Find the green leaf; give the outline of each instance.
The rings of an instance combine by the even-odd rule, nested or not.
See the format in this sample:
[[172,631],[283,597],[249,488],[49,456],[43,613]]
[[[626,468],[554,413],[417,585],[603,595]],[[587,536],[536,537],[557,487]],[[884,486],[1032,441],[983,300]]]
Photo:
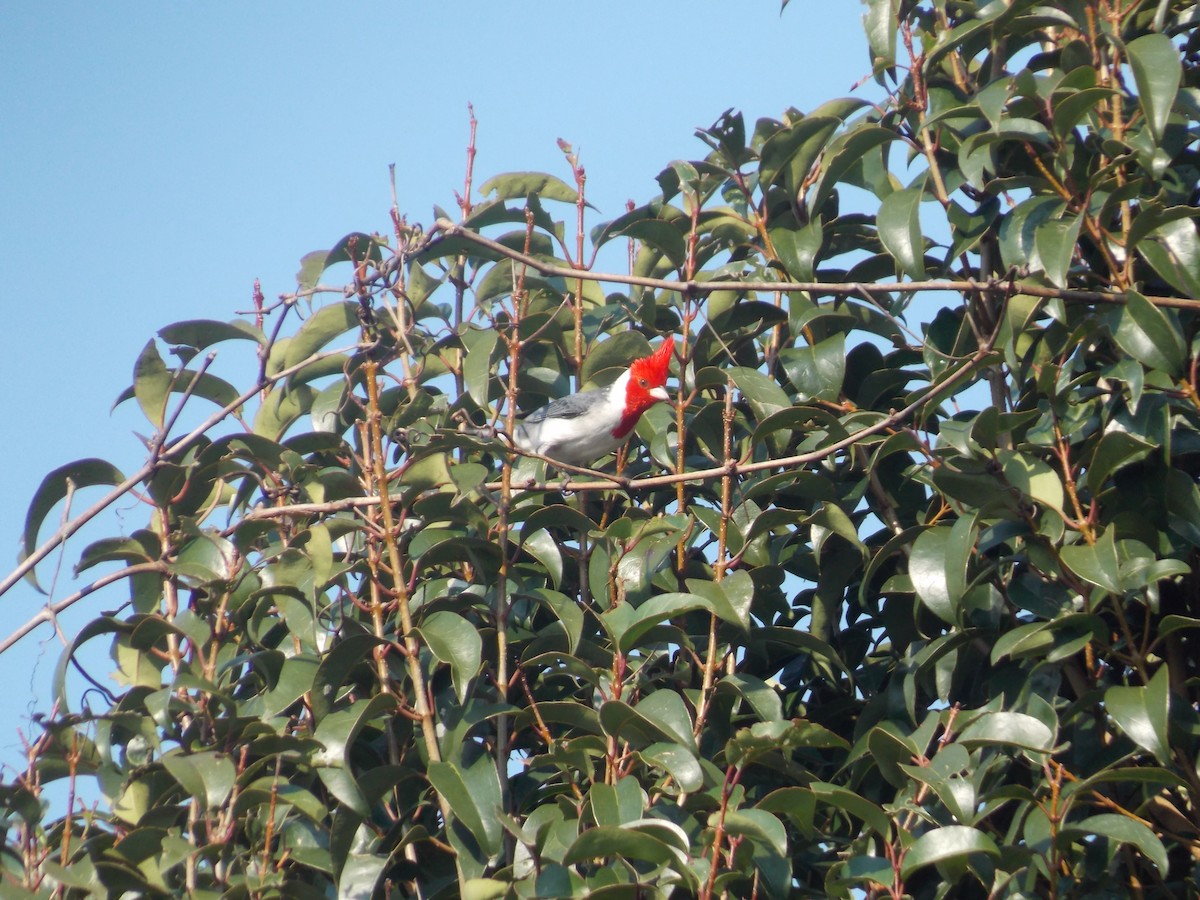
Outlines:
[[584,382],[593,382],[597,374],[608,369],[624,370],[634,359],[643,358],[651,354],[652,350],[648,342],[641,334],[631,331],[625,331],[593,346],[588,352],[584,362],[581,374]]
[[492,364],[499,341],[499,334],[493,329],[479,329],[471,328],[464,333],[462,339],[467,351],[463,363],[464,382],[469,394],[481,408],[488,409],[490,404],[490,390],[492,379]]
[[556,589],[561,585],[563,576],[563,559],[559,541],[546,529],[540,529],[530,532],[526,529],[522,529],[521,545],[525,551],[531,554],[544,568]]
[[180,784],[188,794],[199,799],[206,809],[211,810],[221,807],[230,795],[236,778],[236,768],[227,755],[209,751],[187,754],[174,752],[164,755],[162,759],[163,765]]
[[[794,281],[812,281],[815,277],[814,268],[817,257],[823,245],[824,234],[819,216],[813,221],[800,229],[788,228],[776,228],[769,231],[771,243],[788,274]],[[792,293],[791,302],[798,305],[807,301],[799,293]]]
[[1081,544],[1063,547],[1060,552],[1063,563],[1074,573],[1088,582],[1110,593],[1120,595],[1122,590],[1119,574],[1119,562],[1114,541],[1113,529],[1109,528],[1093,545]]
[[789,380],[796,389],[798,403],[806,403],[816,399],[836,403],[841,393],[846,371],[845,336],[838,334],[810,346],[783,349],[779,355],[779,359]]
[[[125,476],[112,464],[102,459],[88,458],[69,463],[55,469],[45,476],[34,494],[26,515],[20,559],[24,560],[37,549],[37,541],[44,519],[59,502],[76,490],[97,485],[118,485],[125,481]],[[34,570],[27,577],[39,591]]]
[[351,673],[359,666],[369,666],[374,648],[380,645],[386,645],[387,641],[368,633],[349,634],[337,642],[321,660],[311,682],[311,703],[314,716],[318,723],[335,708],[341,690]]
[[[1073,840],[1084,842],[1092,835],[1107,837],[1118,844],[1131,844],[1158,868],[1160,875],[1168,873],[1169,863],[1167,852],[1159,836],[1146,825],[1126,815],[1108,813],[1095,815],[1076,823],[1068,823],[1061,832],[1060,847]],[[1114,855],[1110,851],[1109,860]]]
[[685,263],[687,251],[684,237],[676,226],[660,219],[646,218],[633,221],[612,232],[611,237],[622,236],[637,240],[666,257],[675,268],[681,267]]
[[[240,395],[236,388],[226,381],[208,372],[198,373],[191,369],[182,369],[170,381],[168,389],[169,393],[177,393],[190,392],[190,395],[206,399],[223,408],[232,405]],[[121,393],[114,402],[113,408],[135,396],[135,388],[131,386]]]
[[610,825],[619,826],[635,821],[642,817],[645,800],[641,787],[637,779],[632,777],[618,778],[615,785],[600,783],[593,784],[588,793],[588,797],[596,824],[602,826]]
[[961,528],[957,525],[952,528],[938,526],[922,532],[914,542],[909,555],[909,573],[916,594],[923,604],[948,624],[958,624],[960,616],[960,605],[966,589],[966,567],[974,544],[969,526]]
[[323,745],[324,749],[312,759],[321,780],[337,798],[351,810],[364,818],[370,816],[370,807],[351,772],[350,753],[359,733],[370,721],[393,712],[397,702],[394,696],[387,694],[378,694],[369,700],[357,700],[349,708],[329,713],[317,726],[312,736]]
[[166,400],[170,392],[172,377],[157,350],[156,342],[152,338],[144,347],[135,364],[132,389],[139,405],[147,419],[158,429],[164,425]]
[[957,742],[969,748],[980,744],[1010,746],[1037,752],[1048,752],[1053,749],[1054,734],[1042,721],[1024,713],[998,711],[985,713],[977,718],[960,733]]
[[898,27],[897,6],[896,0],[868,0],[868,9],[864,17],[864,29],[867,35],[873,70],[876,74],[876,79],[883,85],[882,72],[895,66],[895,51]]
[[1137,291],[1129,290],[1126,294],[1126,304],[1110,316],[1115,340],[1122,350],[1147,367],[1160,370],[1172,375],[1178,373],[1186,355],[1186,348],[1179,326],[1171,311],[1159,309]]
[[1094,495],[1098,496],[1113,473],[1124,466],[1143,459],[1156,449],[1154,445],[1145,441],[1134,435],[1124,431],[1111,431],[1103,434],[1099,441],[1088,465],[1084,484]]
[[97,541],[90,545],[81,553],[79,562],[75,566],[76,574],[103,562],[119,560],[127,564],[132,564],[152,562],[161,555],[161,544],[156,534],[141,528],[129,538],[105,538]]
[[343,237],[328,251],[314,251],[304,255],[301,260],[301,267],[296,276],[298,290],[307,290],[317,286],[323,273],[331,266],[343,262],[352,262],[356,264],[371,261],[377,264],[382,261],[382,246],[380,240],[370,235],[360,232],[353,232]]
[[919,213],[923,193],[920,189],[910,188],[891,193],[881,202],[877,216],[877,225],[880,239],[884,247],[893,257],[899,274],[906,275],[914,280],[921,280],[925,277],[924,256],[924,240]]
[[745,630],[750,627],[749,615],[753,596],[753,585],[747,573],[742,571],[720,583],[697,579],[688,579],[687,584],[692,593],[706,599],[711,605],[712,611],[720,618]]
[[824,164],[824,170],[817,189],[810,195],[808,207],[812,213],[818,212],[839,181],[870,152],[877,150],[882,146],[901,138],[897,132],[877,125],[861,125],[848,133],[830,148],[830,156]]
[[778,693],[765,682],[754,676],[746,674],[734,674],[723,677],[715,686],[718,693],[731,691],[740,696],[763,721],[777,721],[783,718],[782,706]]
[[564,864],[571,865],[595,859],[620,858],[640,860],[660,865],[685,866],[687,856],[670,844],[653,836],[628,827],[599,826],[584,831],[567,850],[562,859]]
[[503,831],[497,814],[500,808],[500,789],[494,767],[486,756],[481,756],[478,762],[466,772],[451,762],[435,761],[429,764],[428,777],[435,790],[446,800],[454,815],[472,834],[481,848],[490,856],[498,852]]
[[1200,209],[1192,206],[1173,206],[1164,208],[1154,205],[1142,206],[1130,227],[1125,239],[1128,247],[1133,248],[1149,235],[1182,220],[1193,220],[1200,216]]
[[[507,896],[511,886],[509,882],[486,878],[470,878],[462,887],[462,900],[502,900]],[[371,896],[370,892],[363,896]]]
[[[679,734],[680,729],[666,726],[645,715],[625,702],[617,700],[609,700],[600,707],[600,722],[605,734],[628,741],[634,749],[646,748],[659,743],[677,743],[683,735]],[[694,740],[689,734],[686,738],[689,745],[694,744]]]
[[808,174],[817,158],[841,123],[839,118],[832,116],[816,116],[810,115],[776,132],[763,145],[760,156],[759,177],[760,183],[769,186],[779,181],[782,176],[788,176],[790,188],[795,191]]
[[1109,688],[1104,695],[1105,707],[1120,729],[1139,746],[1153,754],[1158,761],[1166,765],[1171,764],[1172,756],[1168,735],[1169,693],[1169,679],[1167,665],[1162,665],[1147,685],[1140,687],[1128,687],[1116,686]]
[[348,857],[338,876],[337,891],[338,898],[353,898],[357,900],[376,896],[376,887],[390,861],[385,857],[362,853],[355,853]]
[[[725,829],[729,834],[750,838],[764,845],[781,858],[786,858],[788,852],[786,831],[782,822],[771,813],[758,809],[741,809],[724,812],[723,820]],[[716,827],[722,819],[722,813],[718,811],[710,814],[708,822],[710,828]]]
[[1200,243],[1195,222],[1191,219],[1176,218],[1158,226],[1136,248],[1158,275],[1184,295],[1193,297],[1200,293]]
[[672,737],[675,742],[691,750],[696,750],[692,718],[680,694],[670,690],[657,690],[642,699],[635,708],[636,713]]
[[693,751],[677,743],[656,742],[640,750],[638,754],[647,765],[665,770],[676,783],[681,791],[692,792],[699,790],[704,784],[703,771]]
[[1182,76],[1182,66],[1179,51],[1167,34],[1151,33],[1140,36],[1129,42],[1126,47],[1146,122],[1156,144],[1161,143]]
[[479,189],[480,194],[485,197],[494,192],[498,200],[518,199],[523,200],[531,194],[536,195],[542,199],[559,201],[573,204],[577,202],[578,196],[576,190],[557,177],[548,174],[536,172],[513,172],[495,176],[487,180]]
[[957,201],[952,201],[947,211],[947,219],[952,229],[953,242],[947,257],[955,258],[975,248],[993,226],[999,213],[999,201],[993,197],[982,201],[976,210],[970,211],[961,206]]
[[1093,110],[1101,103],[1111,98],[1116,92],[1110,88],[1093,87],[1068,94],[1054,106],[1052,120],[1053,130],[1060,138],[1064,138],[1072,131],[1082,118]]
[[186,346],[198,351],[218,343],[230,340],[250,340],[264,345],[267,337],[258,329],[245,320],[235,319],[228,322],[209,320],[190,320],[178,322],[161,328],[158,332],[158,336],[167,343],[174,346]]
[[1077,248],[1078,237],[1083,220],[1083,216],[1070,216],[1042,222],[1035,228],[1035,246],[1047,279],[1056,287],[1065,287],[1067,283],[1067,276]]
[[[174,573],[189,582],[198,583],[220,582],[230,577],[236,552],[233,544],[212,530],[191,529],[179,548],[171,568]],[[311,567],[305,564],[306,572]]]
[[724,370],[749,403],[756,418],[760,422],[776,412],[792,406],[790,399],[777,382],[757,370],[735,366]]
[[1004,480],[1023,495],[1061,514],[1064,498],[1064,488],[1059,474],[1046,462],[1032,455],[1015,451],[999,450],[996,455],[1001,464]]
[[971,827],[959,825],[949,825],[924,833],[908,848],[903,862],[902,873],[905,878],[924,866],[966,858],[975,853],[984,853],[998,858],[1000,852],[994,840],[983,832]]
[[[297,364],[318,352],[335,338],[360,326],[358,315],[359,306],[357,302],[349,300],[331,304],[320,309],[305,322],[286,345],[278,368],[272,371],[281,371]],[[279,354],[272,352],[272,361],[276,360]]]
[[1022,201],[1010,212],[1002,218],[999,230],[1001,256],[1005,266],[1029,267],[1034,270],[1045,269],[1038,250],[1036,237],[1039,229],[1044,223],[1057,220],[1065,208],[1065,202],[1056,196],[1036,195]]
[[850,814],[861,820],[868,828],[886,839],[891,836],[891,820],[888,814],[877,805],[853,792],[835,784],[816,782],[808,786],[817,799],[837,810]]
[[242,704],[241,710],[243,714],[267,718],[284,714],[286,710],[313,690],[318,664],[316,659],[307,655],[296,655],[285,660],[275,683],[269,691],[260,694]]
[[482,656],[482,639],[474,626],[461,616],[441,609],[428,615],[416,630],[439,662],[450,664],[451,678],[460,704],[464,702],[470,682],[479,670]]
[[665,620],[695,610],[716,612],[711,601],[699,595],[690,593],[668,593],[655,596],[636,608],[627,603],[618,605],[603,613],[600,618],[605,629],[618,644],[622,652],[628,652],[636,646],[641,637],[653,627]]

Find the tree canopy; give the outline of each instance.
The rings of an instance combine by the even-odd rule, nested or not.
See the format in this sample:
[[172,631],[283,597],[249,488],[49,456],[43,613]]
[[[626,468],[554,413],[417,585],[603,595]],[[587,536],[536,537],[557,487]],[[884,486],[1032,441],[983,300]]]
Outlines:
[[[1197,894],[1200,853],[1200,485],[1200,241],[1197,230],[1200,15],[1182,0],[868,1],[863,24],[881,104],[845,98],[751,123],[730,109],[699,135],[707,155],[662,170],[659,195],[603,223],[588,205],[581,162],[564,143],[564,174],[506,173],[474,186],[474,134],[459,208],[420,222],[403,211],[302,260],[297,289],[242,319],[177,321],[145,345],[121,402],[137,403],[153,430],[144,464],[133,473],[91,457],[49,473],[29,505],[23,562],[0,586],[1,594],[90,519],[130,493],[144,499],[145,521],[83,547],[76,570],[102,574],[13,633],[0,650],[77,601],[97,604],[58,666],[55,705],[30,743],[28,771],[0,787],[4,889],[36,896],[431,897],[1176,896]],[[504,438],[520,415],[572,390],[604,384],[661,338],[676,341],[671,400],[648,411],[628,448],[586,470],[515,453]],[[106,645],[116,668],[107,685],[85,670],[80,651]],[[54,531],[50,513],[78,490],[95,505]],[[53,783],[68,785],[65,810],[46,799]]]

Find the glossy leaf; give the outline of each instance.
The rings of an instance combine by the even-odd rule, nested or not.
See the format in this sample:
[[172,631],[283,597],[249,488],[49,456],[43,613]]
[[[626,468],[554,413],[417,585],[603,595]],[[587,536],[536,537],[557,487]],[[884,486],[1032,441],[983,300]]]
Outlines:
[[[78,460],[55,469],[45,476],[34,494],[26,514],[21,559],[26,558],[36,549],[39,535],[45,518],[59,502],[79,489],[101,485],[118,485],[126,478],[117,468],[105,460],[92,458]],[[38,585],[32,570],[29,577],[33,584]]]
[[323,307],[306,322],[284,348],[283,356],[279,363],[280,369],[291,367],[303,361],[324,347],[335,338],[358,326],[358,304],[352,301],[346,301]]
[[1119,573],[1119,565],[1113,535],[1109,530],[1092,545],[1080,544],[1061,548],[1062,561],[1076,574],[1088,582],[1106,591],[1119,594],[1122,590]]
[[1148,684],[1142,687],[1111,687],[1104,693],[1105,707],[1121,730],[1138,745],[1152,754],[1162,763],[1170,760],[1170,743],[1167,729],[1169,706],[1168,669],[1162,666]]
[[164,766],[191,796],[197,797],[209,810],[220,807],[228,798],[234,785],[236,771],[233,762],[225,755],[209,752],[192,754],[168,754],[162,758]]
[[[498,783],[492,791],[490,780],[486,774],[470,778],[457,766],[448,762],[434,762],[429,765],[429,779],[434,788],[449,804],[455,815],[468,829],[482,848],[489,854],[496,853],[502,832],[499,822],[496,818],[499,796]],[[480,786],[485,786],[485,790],[479,791]]]
[[759,174],[761,182],[769,185],[775,183],[786,174],[791,178],[793,185],[798,185],[808,173],[820,153],[840,124],[840,120],[832,116],[808,116],[781,130],[767,140],[762,149]]
[[907,877],[924,866],[958,860],[964,860],[972,854],[980,853],[995,857],[1001,853],[994,840],[983,832],[971,827],[959,825],[950,825],[932,830],[919,837],[908,849],[903,862],[903,875]]
[[681,745],[663,742],[651,744],[638,752],[641,758],[649,765],[661,768],[676,782],[682,791],[697,791],[703,784],[703,771],[693,751]]
[[864,156],[897,139],[897,134],[878,126],[863,125],[848,134],[845,140],[830,148],[830,157],[825,165],[818,188],[813,194],[809,204],[809,210],[818,210],[837,184],[852,167],[859,164]]
[[453,684],[460,704],[464,701],[470,681],[479,669],[482,651],[482,641],[477,631],[462,616],[446,611],[438,611],[428,616],[416,630],[427,644],[430,650],[439,661],[450,665]]
[[879,235],[884,247],[894,257],[898,273],[919,281],[925,277],[924,254],[924,239],[919,214],[923,191],[916,189],[906,189],[894,192],[882,200],[877,217]]
[[145,346],[134,367],[132,390],[144,415],[156,427],[161,427],[164,423],[166,412],[166,402],[171,389],[172,377],[158,351],[155,341],[151,340]]
[[601,826],[585,830],[563,856],[563,862],[569,864],[597,858],[639,860],[659,865],[677,865],[683,862],[682,854],[666,842],[629,828],[609,826]]
[[1054,736],[1051,730],[1042,722],[1030,715],[1014,712],[992,712],[985,713],[965,728],[958,738],[959,743],[968,747],[978,744],[1001,744],[1036,751],[1049,751],[1053,746]]
[[966,565],[971,550],[969,529],[937,527],[921,533],[914,543],[909,560],[909,570],[914,589],[924,605],[945,621],[952,624],[958,621],[962,599],[966,586]]
[[1157,308],[1138,292],[1130,290],[1126,295],[1126,303],[1115,316],[1114,337],[1120,348],[1143,365],[1170,373],[1176,372],[1182,364],[1185,353],[1184,343],[1178,327],[1168,313]]
[[577,192],[563,181],[555,176],[537,172],[514,172],[495,176],[484,182],[479,188],[480,194],[486,196],[494,193],[497,199],[524,199],[532,193],[540,198],[570,203],[575,203],[577,199]]
[[846,370],[845,339],[839,335],[827,339],[813,346],[789,348],[780,353],[780,360],[789,379],[795,388],[800,402],[815,400],[834,401],[841,392]]
[[1148,826],[1128,816],[1109,813],[1092,816],[1064,830],[1064,836],[1085,840],[1092,835],[1097,835],[1111,839],[1116,844],[1131,844],[1157,867],[1160,872],[1166,872],[1169,867],[1167,852],[1161,840]]
[[1146,122],[1156,142],[1161,142],[1181,79],[1181,66],[1178,51],[1168,36],[1164,34],[1146,34],[1129,42],[1126,47]]
[[485,409],[490,407],[490,386],[492,375],[492,365],[499,336],[494,330],[470,330],[462,337],[467,350],[463,363],[463,378],[468,392],[479,406]]

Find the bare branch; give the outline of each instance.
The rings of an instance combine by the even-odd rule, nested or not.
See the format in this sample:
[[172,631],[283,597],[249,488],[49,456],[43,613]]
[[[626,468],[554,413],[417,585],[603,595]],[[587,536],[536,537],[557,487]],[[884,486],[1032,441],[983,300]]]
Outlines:
[[[1123,305],[1126,301],[1124,293],[1052,288],[1043,285],[1000,278],[979,281],[972,279],[899,282],[858,283],[711,280],[707,281],[665,279],[615,273],[596,272],[551,264],[513,249],[445,219],[437,219],[436,230],[445,237],[460,237],[488,250],[523,264],[546,276],[625,284],[692,295],[704,295],[719,291],[760,291],[803,292],[848,296],[865,293],[869,296],[937,291],[966,292],[981,292],[1006,295],[1017,293],[1042,298],[1054,298],[1075,302]],[[1200,300],[1160,296],[1146,296],[1151,303],[1161,307],[1200,310]]]
[[153,457],[132,475],[114,487],[98,501],[78,516],[66,523],[45,542],[22,560],[14,570],[0,582],[0,597],[6,593],[52,551],[67,540],[88,522],[151,475],[161,463],[177,456],[192,446],[212,428],[247,403],[263,388],[286,378],[308,366],[323,359],[339,355],[361,347],[358,343],[350,346],[315,354],[277,374],[265,377],[224,407],[211,415],[191,432],[175,441]]
[[0,655],[5,652],[22,638],[27,635],[43,622],[53,622],[56,616],[84,597],[114,582],[139,574],[158,571],[165,571],[163,564],[158,562],[150,562],[136,564],[108,574],[100,578],[61,600],[53,603],[48,603],[33,617],[0,642]]

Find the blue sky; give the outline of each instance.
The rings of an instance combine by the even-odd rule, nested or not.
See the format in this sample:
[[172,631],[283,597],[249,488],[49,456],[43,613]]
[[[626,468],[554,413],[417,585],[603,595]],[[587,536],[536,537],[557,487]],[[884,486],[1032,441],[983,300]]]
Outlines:
[[[292,288],[300,257],[352,231],[388,231],[389,165],[395,162],[400,206],[412,221],[429,223],[434,203],[452,210],[462,187],[469,101],[479,121],[476,184],[504,171],[541,170],[571,179],[555,140],[566,139],[581,155],[597,223],[655,195],[657,173],[674,159],[702,157],[706,149],[692,134],[734,106],[752,121],[848,94],[870,72],[859,3],[794,0],[781,16],[778,0],[693,0],[491,3],[257,3],[64,0],[53,4],[11,3],[0,5],[0,122],[0,273],[9,319],[0,370],[5,388],[3,464],[0,471],[0,559],[14,562],[29,500],[47,471],[75,459],[98,455],[131,472],[144,460],[136,433],[150,430],[131,403],[109,412],[145,342],[166,323],[195,318],[229,319],[248,307],[255,277],[269,299]],[[45,625],[3,656],[8,689],[0,696],[0,766],[21,766],[20,728],[27,730],[31,712],[48,710],[60,643]],[[2,597],[2,638],[37,612],[45,598],[23,583]],[[86,598],[60,620],[67,634],[120,601],[114,596]],[[52,591],[55,600],[75,590],[70,571],[88,538],[70,544]],[[93,536],[144,525],[145,514],[130,501]],[[40,568],[43,586],[54,582],[54,557]],[[103,678],[112,666],[101,654],[92,675]]]

